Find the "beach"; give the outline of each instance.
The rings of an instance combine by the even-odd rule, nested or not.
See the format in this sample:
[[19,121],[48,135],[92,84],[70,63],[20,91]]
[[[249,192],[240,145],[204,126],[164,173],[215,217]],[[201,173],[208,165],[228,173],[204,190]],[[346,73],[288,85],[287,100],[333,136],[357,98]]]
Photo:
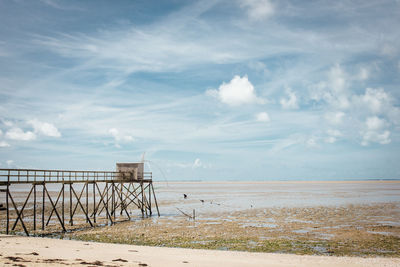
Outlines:
[[[68,227],[67,234],[52,226],[52,222],[56,226],[56,218],[52,219],[46,231],[36,231],[36,235],[53,238],[27,238],[20,236],[2,236],[1,243],[2,262],[10,262],[11,257],[20,257],[31,262],[25,266],[45,264],[48,259],[63,259],[60,264],[96,266],[95,262],[111,266],[135,266],[141,263],[155,266],[216,266],[228,263],[229,266],[398,266],[400,262],[400,181],[278,181],[274,182],[163,182],[154,183],[161,215],[142,218],[140,211],[133,208],[129,210],[131,221],[121,220],[112,226],[100,221],[93,228],[85,224],[85,217],[79,213],[76,217],[74,227]],[[26,192],[21,187],[15,195],[22,200]],[[22,228],[18,226],[15,233],[22,235]],[[24,219],[29,227],[29,212]],[[120,259],[129,261],[112,261]]]
[[[372,181],[344,182],[214,182],[174,183],[157,185],[161,213],[161,217],[139,218],[109,226],[98,228],[88,228],[62,235],[68,238],[89,241],[203,249],[230,250],[318,255],[353,256],[375,256],[400,257],[400,183],[395,181],[391,182]],[[187,194],[186,200],[182,194]]]
[[260,266],[281,267],[285,266],[302,267],[332,267],[336,266],[349,267],[361,267],[370,266],[383,267],[400,266],[400,258],[386,258],[376,257],[372,258],[350,257],[317,256],[262,253],[256,253],[232,251],[202,250],[194,249],[151,247],[130,245],[112,244],[55,239],[0,235],[0,265],[5,266],[113,266],[203,266]]

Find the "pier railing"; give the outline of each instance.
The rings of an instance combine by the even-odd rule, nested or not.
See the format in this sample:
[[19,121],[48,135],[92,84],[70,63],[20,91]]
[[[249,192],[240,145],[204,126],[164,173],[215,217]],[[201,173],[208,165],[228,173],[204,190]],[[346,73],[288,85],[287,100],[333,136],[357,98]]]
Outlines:
[[[0,169],[0,183],[27,183],[44,182],[49,183],[72,182],[92,182],[96,181],[98,182],[117,181],[121,180],[121,172],[105,171],[82,171],[60,170],[50,170],[28,169]],[[147,181],[152,180],[152,172],[144,172],[142,173],[138,173],[136,181],[145,180]]]
[[[46,227],[52,223],[51,229],[55,229],[57,225],[61,226],[62,231],[73,230],[75,226],[86,225],[95,226],[99,223],[113,224],[118,221],[131,220],[132,208],[140,210],[143,218],[152,215],[152,204],[157,208],[158,217],[160,215],[154,190],[151,172],[135,172],[94,171],[50,170],[28,169],[0,169],[0,200],[5,202],[0,204],[0,211],[5,210],[5,214],[0,214],[0,227],[5,225],[5,234],[15,231],[24,231],[28,236],[30,231],[39,231],[37,223],[41,223],[41,232],[45,231]],[[48,187],[50,183],[54,185],[58,182],[59,186]],[[24,184],[24,191],[20,190],[20,184]],[[53,215],[57,217],[52,219]]]

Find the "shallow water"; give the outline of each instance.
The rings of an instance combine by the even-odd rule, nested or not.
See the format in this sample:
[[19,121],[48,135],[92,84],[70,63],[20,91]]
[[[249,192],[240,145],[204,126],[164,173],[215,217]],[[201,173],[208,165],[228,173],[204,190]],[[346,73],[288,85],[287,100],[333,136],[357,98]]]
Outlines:
[[[240,211],[250,209],[267,209],[277,207],[284,207],[288,208],[295,207],[336,206],[384,203],[400,203],[400,181],[356,181],[352,182],[338,181],[319,182],[315,181],[305,182],[284,182],[275,181],[271,182],[154,182],[154,188],[162,217],[182,215],[179,209],[191,215],[194,209],[197,215],[208,216],[212,213]],[[24,201],[30,189],[30,185],[12,185],[13,195],[16,201]],[[50,184],[46,187],[56,198],[56,193],[60,190],[61,184]],[[74,188],[79,193],[84,184],[75,184]],[[1,204],[5,202],[4,193],[0,197]],[[103,190],[104,184],[99,184],[100,189]],[[93,191],[89,187],[89,197]],[[40,190],[37,191],[39,198],[41,194]],[[187,200],[182,196],[187,193]]]
[[[198,212],[204,213],[224,211],[237,211],[255,208],[290,207],[340,206],[353,204],[355,205],[362,204],[391,203],[400,202],[400,182],[385,182],[377,181],[359,182],[354,182],[248,182],[228,182],[212,183],[208,182],[178,183],[155,183],[155,189],[160,206],[162,215],[167,214],[179,214],[178,208],[186,211],[195,209]],[[187,194],[187,199],[184,199],[183,194]]]

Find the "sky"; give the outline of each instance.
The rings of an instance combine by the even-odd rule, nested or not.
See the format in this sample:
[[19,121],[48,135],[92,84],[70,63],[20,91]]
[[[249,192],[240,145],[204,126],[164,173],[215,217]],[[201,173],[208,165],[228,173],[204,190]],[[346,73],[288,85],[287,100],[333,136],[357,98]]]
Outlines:
[[71,170],[115,170],[115,162],[137,162],[144,155],[147,170],[152,171],[155,180],[293,180],[400,179],[400,1],[370,1],[220,0],[122,1],[0,0],[0,168],[66,169]]

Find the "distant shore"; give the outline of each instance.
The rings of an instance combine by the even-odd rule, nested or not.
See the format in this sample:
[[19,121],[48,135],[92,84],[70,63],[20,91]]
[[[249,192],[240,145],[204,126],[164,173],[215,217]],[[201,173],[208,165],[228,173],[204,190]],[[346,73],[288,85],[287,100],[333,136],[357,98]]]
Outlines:
[[265,266],[328,267],[334,267],[338,266],[345,267],[369,266],[374,267],[382,266],[389,267],[400,266],[400,258],[384,258],[376,257],[372,258],[352,257],[312,256],[291,255],[287,254],[256,253],[232,251],[200,250],[196,249],[170,248],[100,243],[32,237],[12,236],[0,235],[0,265],[17,266],[113,266],[154,266],[200,266],[204,267],[213,266]]

